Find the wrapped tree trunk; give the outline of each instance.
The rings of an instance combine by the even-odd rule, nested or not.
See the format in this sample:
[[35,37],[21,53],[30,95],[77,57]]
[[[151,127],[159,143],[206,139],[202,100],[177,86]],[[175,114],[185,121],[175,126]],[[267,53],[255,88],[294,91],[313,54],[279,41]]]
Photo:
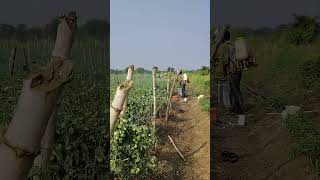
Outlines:
[[132,87],[133,80],[126,80],[123,84],[118,87],[114,98],[110,108],[110,134],[112,134],[113,129],[118,119],[123,107],[125,101],[127,97],[129,89]]
[[[52,115],[51,115],[44,133],[41,143],[41,153],[35,158],[34,162],[34,166],[37,168],[43,168],[47,166],[50,160],[50,158],[55,140],[56,120],[57,108],[54,108]],[[49,179],[49,177],[41,176],[36,176],[32,179],[36,180],[45,179]]]
[[153,83],[153,102],[154,100],[153,105],[153,118],[154,116],[153,124],[155,128],[155,122],[157,110],[156,112],[156,75],[157,67],[153,67],[152,71]]
[[[132,80],[134,69],[134,65],[130,65],[128,68],[128,70],[126,80]],[[124,102],[122,110],[120,115],[123,116],[125,113],[127,108],[128,98],[129,97],[126,97],[125,102]]]
[[70,57],[70,51],[72,42],[73,28],[72,24],[66,17],[62,18],[60,23],[55,47],[53,51],[52,61],[44,68],[35,73],[32,74],[24,80],[23,86],[13,118],[7,129],[6,133],[2,137],[0,147],[0,179],[7,180],[5,179],[15,180],[26,179],[27,175],[33,164],[34,159],[40,152],[40,146],[43,135],[48,129],[48,122],[50,118],[55,112],[56,106],[62,86],[65,83],[70,80],[72,73],[72,62],[66,59]]
[[178,78],[181,73],[181,70],[179,70],[175,76],[173,81],[171,87],[168,100],[167,102],[167,106],[166,113],[165,121],[168,121],[170,113],[171,105],[171,99],[175,86],[176,82]]
[[[70,59],[70,55],[71,51],[76,20],[76,15],[71,12],[68,17],[62,16],[60,25],[58,27],[56,41],[52,52],[52,56],[51,61],[56,61],[57,57],[63,59]],[[34,162],[34,166],[43,168],[47,166],[49,162],[53,147],[55,141],[56,121],[57,107],[53,109],[53,110],[44,133],[41,144],[41,155],[37,156]],[[43,179],[47,179],[50,177],[35,177],[34,180]],[[69,22],[70,20],[74,22],[71,25],[69,24],[73,22]]]

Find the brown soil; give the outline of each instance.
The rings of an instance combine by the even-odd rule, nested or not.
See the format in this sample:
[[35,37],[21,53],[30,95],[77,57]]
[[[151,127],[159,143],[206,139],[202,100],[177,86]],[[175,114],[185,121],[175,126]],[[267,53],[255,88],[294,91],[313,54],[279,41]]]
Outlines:
[[[215,179],[220,180],[314,180],[319,179],[312,175],[311,169],[308,166],[306,159],[302,157],[293,159],[290,155],[291,153],[291,146],[294,142],[288,133],[282,122],[281,118],[276,115],[268,115],[266,114],[269,110],[261,104],[259,104],[255,98],[244,91],[246,99],[246,110],[248,114],[246,117],[247,125],[243,127],[227,125],[223,128],[216,126],[212,126],[211,134],[213,142],[212,146],[214,146],[212,160],[212,166],[211,173]],[[223,109],[218,107],[218,119],[227,122],[236,123],[237,119],[237,115],[228,115]],[[234,163],[228,162],[224,162],[221,157],[222,151],[227,151],[235,153],[240,157],[238,161]]]
[[[159,144],[155,151],[158,161],[157,171],[155,172],[154,179],[179,180],[179,179],[188,180],[196,179],[197,180],[210,180],[210,120],[209,113],[202,111],[199,106],[195,97],[189,97],[187,102],[177,101],[172,103],[172,112],[169,121],[165,123],[164,118],[159,119],[157,123],[159,140]],[[181,153],[185,157],[186,161],[183,160],[170,142],[168,135],[171,137]]]

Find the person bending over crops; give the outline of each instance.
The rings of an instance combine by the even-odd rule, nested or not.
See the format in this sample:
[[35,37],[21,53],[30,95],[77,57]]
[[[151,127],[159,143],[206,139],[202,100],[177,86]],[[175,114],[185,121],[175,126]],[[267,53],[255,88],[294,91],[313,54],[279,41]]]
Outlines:
[[[180,85],[182,89],[182,97],[185,98],[186,96],[186,84],[190,82],[188,79],[188,77],[186,73],[183,73],[182,77],[180,81]],[[182,75],[182,72],[181,73]]]
[[233,44],[230,40],[231,36],[229,30],[226,30],[224,34],[222,48],[223,68],[223,74],[228,80],[230,84],[230,99],[232,107],[232,111],[235,113],[239,114],[243,114],[243,107],[242,109],[243,99],[242,94],[240,88],[240,83],[242,75],[242,70],[237,67],[236,62],[236,55],[234,43]]

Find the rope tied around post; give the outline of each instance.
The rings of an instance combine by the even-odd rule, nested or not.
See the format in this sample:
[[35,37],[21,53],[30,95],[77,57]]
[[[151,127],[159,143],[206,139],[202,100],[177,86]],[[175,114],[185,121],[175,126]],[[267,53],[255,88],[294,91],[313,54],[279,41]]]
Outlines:
[[0,144],[2,144],[6,145],[10,149],[15,152],[16,156],[19,158],[25,157],[27,156],[31,156],[35,157],[39,155],[41,151],[40,152],[40,148],[35,148],[32,150],[27,150],[26,148],[20,147],[16,145],[11,145],[13,144],[9,142],[6,138],[3,131],[2,133],[1,131],[0,136]]

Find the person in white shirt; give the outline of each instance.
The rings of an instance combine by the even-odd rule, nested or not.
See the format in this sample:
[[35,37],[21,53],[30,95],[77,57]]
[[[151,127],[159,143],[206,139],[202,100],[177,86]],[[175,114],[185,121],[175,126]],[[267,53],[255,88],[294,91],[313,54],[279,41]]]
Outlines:
[[188,79],[188,77],[186,73],[184,73],[180,82],[180,84],[182,88],[182,97],[184,97],[185,99],[186,95],[186,84],[190,82]]

